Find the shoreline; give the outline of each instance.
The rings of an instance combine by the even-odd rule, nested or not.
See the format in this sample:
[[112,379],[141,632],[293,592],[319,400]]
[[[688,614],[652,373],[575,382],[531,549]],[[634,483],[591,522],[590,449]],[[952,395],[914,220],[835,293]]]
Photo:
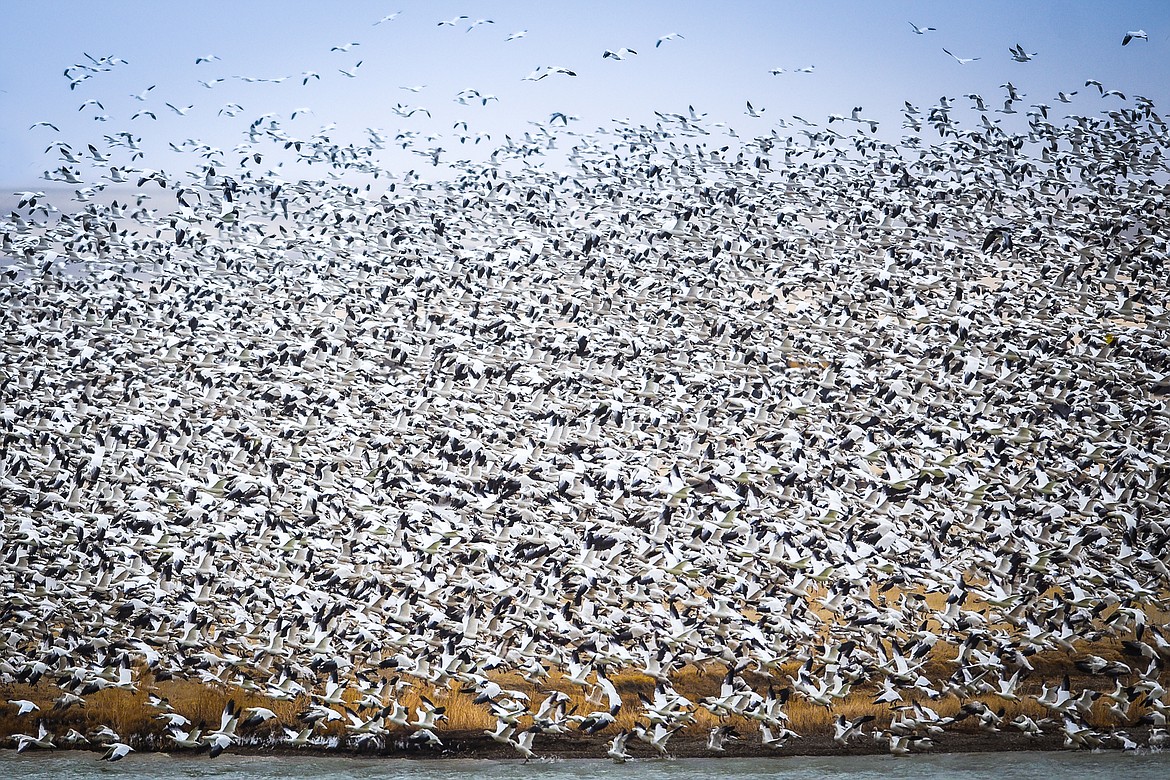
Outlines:
[[[451,732],[441,734],[442,746],[412,745],[404,737],[392,740],[384,746],[318,745],[295,747],[279,744],[239,743],[224,753],[230,755],[316,758],[339,757],[367,759],[460,760],[479,760],[528,762],[511,747],[477,732]],[[648,745],[631,738],[627,745],[628,761],[663,761],[703,758],[777,758],[891,755],[887,742],[875,740],[869,733],[843,747],[827,735],[812,735],[793,740],[779,749],[761,744],[757,735],[749,733],[739,740],[726,742],[722,751],[708,749],[706,738],[696,735],[680,735],[671,741],[667,756],[658,754]],[[932,738],[932,746],[893,756],[899,758],[927,754],[1007,753],[1016,752],[1126,752],[1117,741],[1105,736],[1102,744],[1091,751],[1068,746],[1061,735],[1051,732],[1033,738],[1023,733],[974,731],[964,732],[951,731]],[[613,737],[574,735],[545,735],[535,744],[532,762],[570,760],[610,760],[605,753]],[[135,753],[173,756],[177,758],[206,758],[208,751],[152,746],[148,741],[131,738]],[[31,749],[27,751],[42,754],[69,752],[102,753],[104,746],[61,746],[53,750]],[[1143,746],[1136,752],[1159,752],[1145,746],[1150,728],[1139,726],[1126,731],[1130,738]]]
[[[450,681],[442,687],[395,676],[363,697],[352,687],[332,702],[313,692],[282,701],[239,688],[219,688],[188,680],[158,681],[140,670],[135,687],[106,689],[80,698],[45,680],[38,685],[0,684],[0,749],[104,751],[112,743],[126,744],[135,752],[197,756],[215,752],[271,755],[502,759],[608,758],[615,738],[627,733],[624,748],[629,760],[713,757],[762,757],[1084,750],[1161,749],[1167,729],[1157,726],[1157,707],[1114,678],[1086,673],[1071,661],[1076,654],[1091,651],[1118,659],[1118,649],[1100,641],[1069,654],[1049,652],[1032,655],[1033,672],[1018,681],[1017,693],[1005,698],[989,692],[977,699],[946,694],[930,700],[907,691],[896,707],[878,703],[879,685],[858,684],[827,708],[778,687],[798,669],[780,668],[767,675],[747,672],[736,678],[744,697],[755,697],[759,703],[716,711],[717,701],[731,671],[721,666],[686,669],[675,675],[670,689],[686,706],[672,715],[677,726],[660,738],[664,753],[643,738],[661,715],[650,702],[661,693],[658,682],[630,669],[599,677],[621,701],[608,725],[590,727],[585,713],[596,706],[558,670],[542,687],[505,673],[491,679],[499,701],[474,702],[474,691]],[[921,662],[924,672],[942,689],[954,649],[943,645]],[[500,740],[506,703],[523,701],[525,711]],[[788,728],[788,740],[766,743],[764,724],[779,737]],[[708,744],[716,732],[726,737],[718,750]],[[554,715],[542,715],[556,696],[560,700]],[[12,705],[32,705],[29,714],[15,714]],[[851,735],[844,744],[835,739],[848,725]],[[245,717],[258,711],[269,715],[262,721]],[[1133,706],[1120,709],[1118,699],[1129,699]],[[1064,704],[1048,700],[1058,691]]]

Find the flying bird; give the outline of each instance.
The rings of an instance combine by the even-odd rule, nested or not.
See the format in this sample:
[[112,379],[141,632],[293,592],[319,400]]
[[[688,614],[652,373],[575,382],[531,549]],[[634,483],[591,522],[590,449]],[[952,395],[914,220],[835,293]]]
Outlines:
[[1020,93],[1015,85],[1010,81],[1000,85],[1000,87],[1007,90],[1009,99],[1016,102],[1027,95],[1024,93]]
[[567,68],[559,66],[554,66],[548,67],[542,66],[537,68],[521,80],[530,81],[537,81],[557,73],[574,77],[578,74]]
[[1016,46],[1009,49],[1009,51],[1012,55],[1012,59],[1017,62],[1027,62],[1032,60],[1037,53],[1027,53],[1019,43]]
[[372,26],[376,26],[385,23],[393,21],[403,12],[400,10],[382,17],[378,21],[374,22]]
[[18,699],[14,700],[8,700],[9,704],[17,707],[16,715],[21,716],[40,709],[39,706],[30,700],[24,699]]
[[955,55],[947,49],[943,48],[942,50],[947,54],[957,61],[959,64],[964,65],[974,61],[980,60],[980,57],[966,58],[961,58]]
[[912,29],[915,34],[922,35],[929,31],[936,31],[936,28],[930,26],[926,26],[920,27],[912,22],[908,22],[912,28]]
[[25,752],[31,745],[42,749],[53,749],[56,747],[52,741],[52,735],[49,734],[43,722],[38,724],[38,733],[36,737],[26,734],[13,734],[11,738],[17,742],[17,753]]
[[99,759],[102,760],[112,762],[120,760],[134,750],[131,746],[120,742],[113,742],[106,751]]
[[1140,39],[1148,41],[1148,35],[1145,30],[1139,29],[1140,30],[1128,31],[1126,32],[1123,38],[1122,45],[1124,46],[1129,44],[1134,39]]
[[988,110],[981,95],[974,93],[969,93],[964,95],[964,96],[974,101],[973,109],[982,112],[984,112]]
[[630,55],[637,55],[636,51],[623,47],[616,51],[609,50],[605,50],[602,56],[604,58],[611,58],[619,61],[624,59]]
[[996,226],[991,229],[982,244],[981,251],[985,253],[989,252],[993,253],[997,250],[1010,251],[1013,245],[1011,230],[1011,226]]
[[431,115],[428,109],[421,107],[412,107],[399,103],[392,107],[391,110],[400,117],[408,118],[412,116],[416,113],[425,113],[430,119]]
[[655,44],[655,48],[659,47],[662,43],[666,41],[686,38],[683,35],[676,32],[672,32],[662,36],[657,39]]

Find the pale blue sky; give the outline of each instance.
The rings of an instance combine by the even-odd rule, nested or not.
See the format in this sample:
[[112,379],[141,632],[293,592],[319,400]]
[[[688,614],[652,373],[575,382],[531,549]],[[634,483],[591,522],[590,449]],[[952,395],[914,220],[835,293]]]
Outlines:
[[[185,1],[5,2],[0,43],[0,188],[44,187],[39,174],[60,164],[44,147],[61,138],[79,148],[123,129],[142,136],[150,154],[137,164],[159,168],[182,164],[165,147],[191,137],[228,149],[240,141],[249,121],[271,111],[302,135],[334,122],[338,138],[360,139],[366,127],[442,135],[435,143],[462,156],[453,123],[465,120],[471,133],[520,134],[555,111],[582,117],[576,128],[584,132],[612,119],[654,122],[654,111],[686,112],[688,104],[746,135],[767,132],[776,119],[797,114],[823,124],[830,113],[848,114],[854,105],[883,122],[881,134],[897,139],[904,99],[927,108],[945,94],[966,107],[965,93],[982,93],[990,110],[1003,106],[1002,84],[1010,79],[1026,96],[1022,104],[1048,103],[1057,118],[1066,113],[1092,114],[1114,105],[1083,84],[1090,77],[1130,95],[1145,94],[1165,110],[1170,103],[1170,3],[1159,0],[1108,2],[908,2],[786,2],[598,2],[358,0]],[[63,70],[86,60],[84,53],[129,61],[70,89]],[[571,67],[578,77],[554,75],[536,82],[522,79],[540,65]],[[436,22],[461,15],[494,20],[467,32],[467,22],[440,28]],[[454,99],[466,87],[499,100],[460,106]],[[426,107],[433,115],[401,118],[390,109],[396,104]],[[1013,62],[1007,49],[1018,43],[1037,56],[1030,63]],[[602,58],[602,51],[624,47],[639,53],[622,61]],[[1127,29],[1147,30],[1150,39],[1120,46]],[[216,115],[229,102],[245,107],[234,120]],[[1080,92],[1069,106],[1053,102],[1057,90]],[[943,48],[979,60],[962,66],[942,52]],[[236,77],[289,78],[281,83],[248,83]],[[745,101],[765,110],[759,119],[744,115]],[[129,118],[142,109],[155,112],[158,121]],[[674,31],[685,37],[654,46],[658,37]],[[916,36],[907,22],[938,29]],[[42,120],[59,126],[60,136],[45,127],[29,128]],[[400,10],[395,21],[373,26],[380,17]],[[197,65],[195,58],[209,53],[222,59]],[[302,84],[302,73],[312,70],[322,77]],[[143,102],[130,97],[155,84]],[[197,81],[225,78],[209,90]],[[184,117],[164,106],[192,107]],[[504,40],[519,29],[529,32],[520,40]],[[315,113],[288,119],[302,106]],[[357,41],[347,53],[329,49]],[[416,94],[400,87],[427,85]],[[815,65],[814,73],[790,72]],[[773,77],[772,67],[791,71]]]

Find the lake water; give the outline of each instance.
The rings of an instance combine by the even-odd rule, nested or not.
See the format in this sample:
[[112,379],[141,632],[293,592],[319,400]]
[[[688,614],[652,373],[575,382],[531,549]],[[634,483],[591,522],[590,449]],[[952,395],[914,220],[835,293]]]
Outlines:
[[1114,779],[1137,780],[1164,780],[1170,776],[1170,752],[1152,754],[1027,752],[921,755],[897,758],[886,756],[836,757],[779,757],[767,759],[682,759],[671,761],[632,761],[622,765],[600,760],[569,760],[549,763],[533,762],[525,765],[517,761],[369,759],[326,757],[223,756],[213,761],[205,757],[172,757],[154,754],[133,755],[113,764],[102,762],[93,753],[16,753],[0,751],[0,773],[14,780],[38,780],[42,778],[70,778],[74,780],[119,777],[170,780],[178,778],[235,778],[257,780],[264,778],[311,778],[315,780],[356,780],[362,778],[408,778],[414,780],[502,780],[518,777],[553,780],[636,778],[647,780],[710,780],[714,778],[799,778],[805,780],[836,778],[891,780],[918,778],[940,780],[986,778],[1009,780],[1047,777],[1062,780]]

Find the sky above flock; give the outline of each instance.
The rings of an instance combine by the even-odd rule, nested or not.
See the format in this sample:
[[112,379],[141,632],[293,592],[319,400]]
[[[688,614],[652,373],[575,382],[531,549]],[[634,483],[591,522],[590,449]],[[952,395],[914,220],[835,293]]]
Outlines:
[[[1084,81],[1153,99],[1163,113],[1170,112],[1170,2],[1155,0],[787,1],[768,2],[481,0],[272,0],[176,2],[60,0],[4,3],[0,40],[0,188],[43,188],[42,172],[61,165],[45,148],[64,140],[77,149],[123,130],[142,137],[149,154],[137,164],[158,168],[184,164],[166,146],[190,138],[228,149],[240,142],[251,120],[272,112],[289,131],[306,136],[328,124],[339,139],[360,140],[366,128],[434,135],[450,160],[470,155],[476,133],[490,134],[492,146],[548,120],[555,111],[579,118],[571,126],[582,133],[617,119],[653,124],[654,112],[705,113],[709,122],[723,122],[745,136],[767,133],[779,120],[798,115],[820,124],[859,105],[864,116],[881,120],[880,135],[899,138],[903,100],[927,109],[943,95],[969,107],[968,93],[981,93],[994,120],[1009,80],[1025,95],[1019,108],[1043,102],[1056,120],[1066,114],[1093,114],[1122,104]],[[71,88],[64,71],[87,56],[127,60]],[[524,80],[539,67],[569,68],[577,74]],[[1015,63],[1008,49],[1019,43],[1034,59]],[[1121,46],[1125,32],[1139,28],[1149,37]],[[1072,104],[1056,103],[1057,91],[1075,91]],[[601,55],[624,48],[637,51],[618,60]],[[234,118],[219,113],[229,103],[243,107]],[[456,100],[463,89],[490,97]],[[406,158],[401,165],[427,165],[421,157]],[[936,29],[916,35],[910,23]],[[942,49],[960,58],[981,58],[962,65]],[[758,116],[745,114],[749,100]]]

